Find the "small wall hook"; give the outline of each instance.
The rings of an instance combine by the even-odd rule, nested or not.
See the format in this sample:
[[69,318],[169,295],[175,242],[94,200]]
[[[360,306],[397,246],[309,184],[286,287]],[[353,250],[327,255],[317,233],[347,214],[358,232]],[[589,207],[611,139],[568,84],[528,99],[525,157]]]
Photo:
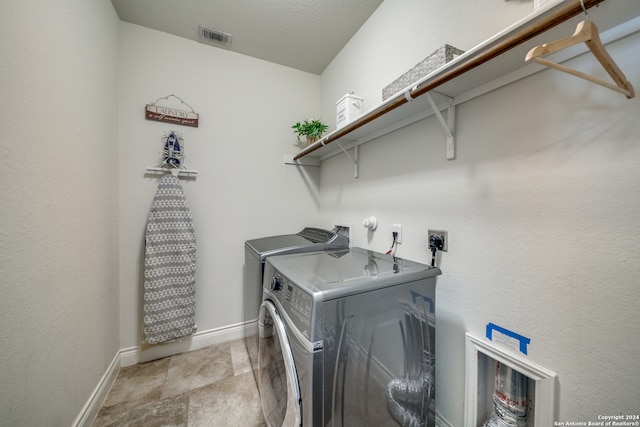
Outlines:
[[369,217],[364,219],[363,222],[363,226],[368,229],[372,231],[374,231],[377,227],[377,221],[376,217],[372,216]]

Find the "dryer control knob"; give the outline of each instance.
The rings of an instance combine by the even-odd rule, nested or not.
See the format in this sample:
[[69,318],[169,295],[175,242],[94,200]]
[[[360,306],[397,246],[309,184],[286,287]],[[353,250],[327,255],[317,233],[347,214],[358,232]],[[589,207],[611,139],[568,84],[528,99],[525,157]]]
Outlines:
[[273,276],[271,280],[271,290],[274,291],[279,291],[282,289],[283,283],[282,278],[281,278],[277,276]]

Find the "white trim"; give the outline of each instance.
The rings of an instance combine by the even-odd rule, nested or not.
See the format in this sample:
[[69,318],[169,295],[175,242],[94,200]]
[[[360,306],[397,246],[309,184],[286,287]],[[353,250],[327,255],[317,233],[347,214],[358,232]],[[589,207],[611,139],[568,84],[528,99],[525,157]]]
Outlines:
[[72,425],[74,427],[91,426],[96,417],[110,390],[117,377],[120,369],[121,351],[118,351],[106,371],[101,378],[98,384],[92,393],[74,422]]
[[229,341],[240,339],[245,336],[245,322],[229,325],[196,333],[184,339],[164,344],[154,346],[142,351],[140,346],[131,347],[120,350],[120,356],[121,366],[125,367],[182,353],[199,349]]
[[[435,423],[437,427],[456,427],[450,422],[436,409],[436,416]],[[436,399],[436,403],[437,405],[437,401]]]
[[94,421],[116,379],[121,367],[129,366],[144,362],[199,349],[218,344],[243,338],[245,334],[245,323],[235,324],[196,333],[187,339],[153,347],[141,352],[139,346],[118,350],[109,366],[74,422],[71,427],[89,427]]
[[[479,339],[466,332],[465,344],[466,354],[465,387],[465,406],[464,423],[465,427],[470,427],[478,425],[477,417],[479,394],[487,392],[479,388],[478,374],[479,352],[512,368],[526,376],[535,383],[534,396],[534,406],[533,410],[534,420],[533,427],[547,427],[553,425],[555,412],[555,397],[556,373],[535,364],[522,355],[506,348],[500,348],[492,342],[485,339]],[[486,380],[493,382],[493,378]]]

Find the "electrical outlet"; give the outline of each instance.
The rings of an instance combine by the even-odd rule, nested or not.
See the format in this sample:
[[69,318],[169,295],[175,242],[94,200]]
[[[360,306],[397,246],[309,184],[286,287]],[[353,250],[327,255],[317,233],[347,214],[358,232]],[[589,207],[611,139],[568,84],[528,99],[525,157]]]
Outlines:
[[397,234],[396,243],[398,243],[398,244],[402,243],[402,225],[400,224],[393,224],[392,227],[392,232],[396,232]]
[[435,230],[429,229],[428,232],[428,242],[430,242],[432,236],[440,237],[441,238],[443,242],[443,246],[440,250],[444,252],[448,252],[448,232],[445,230]]

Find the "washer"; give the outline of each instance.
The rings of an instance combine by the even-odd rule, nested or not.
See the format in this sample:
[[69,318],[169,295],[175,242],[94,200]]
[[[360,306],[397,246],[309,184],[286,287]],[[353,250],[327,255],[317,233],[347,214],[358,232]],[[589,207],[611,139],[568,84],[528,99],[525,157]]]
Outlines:
[[245,343],[254,375],[257,382],[257,352],[258,346],[257,325],[258,313],[262,299],[262,285],[265,260],[271,256],[276,255],[334,249],[347,249],[349,245],[348,238],[341,234],[318,228],[308,227],[296,234],[278,235],[245,241],[244,307]]
[[259,315],[259,388],[265,419],[270,427],[313,426],[355,427],[360,426],[435,426],[435,278],[442,272],[437,268],[359,248],[349,250],[279,256],[267,259],[263,285],[263,300]]

